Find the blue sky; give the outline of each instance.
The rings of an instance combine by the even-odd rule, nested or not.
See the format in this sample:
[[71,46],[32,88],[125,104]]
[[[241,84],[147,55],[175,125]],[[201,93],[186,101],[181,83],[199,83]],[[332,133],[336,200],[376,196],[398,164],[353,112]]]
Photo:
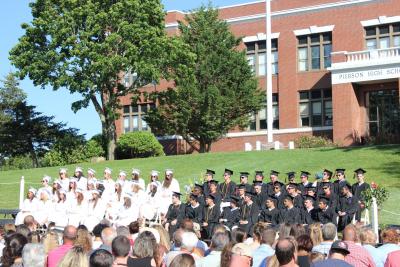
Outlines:
[[[72,112],[70,107],[72,102],[80,99],[80,95],[71,95],[68,90],[64,89],[53,91],[49,88],[43,89],[34,87],[30,80],[26,79],[21,82],[21,88],[28,94],[28,104],[37,106],[37,110],[49,116],[54,115],[57,122],[65,122],[70,127],[74,127],[80,129],[80,134],[86,134],[87,139],[101,131],[101,125],[97,114],[92,105],[86,109],[79,110],[76,114]],[[20,26],[24,22],[30,22],[32,18],[28,4],[32,1],[24,0],[7,0],[2,2],[2,7],[0,10],[0,20],[2,27],[0,27],[0,76],[2,80],[13,69],[8,59],[8,51],[17,43],[18,39],[23,33]],[[203,3],[207,4],[209,1],[179,0],[162,0],[166,10],[180,10],[187,11],[198,7]],[[213,6],[222,6],[245,3],[253,0],[212,0]]]

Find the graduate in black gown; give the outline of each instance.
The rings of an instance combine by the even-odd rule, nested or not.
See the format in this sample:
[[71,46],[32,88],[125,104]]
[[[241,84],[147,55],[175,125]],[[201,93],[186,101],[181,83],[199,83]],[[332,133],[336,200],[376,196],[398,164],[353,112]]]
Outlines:
[[[295,183],[296,173],[297,172],[291,171],[287,173],[286,172],[288,180],[288,184],[293,183]],[[286,180],[285,181],[286,183]]]
[[246,189],[246,186],[243,184],[239,184],[237,187],[237,193],[236,197],[237,196],[239,200],[238,201],[238,206],[240,209],[244,205],[244,201]]
[[319,196],[319,198],[323,197],[327,199],[329,207],[330,207],[336,212],[338,211],[339,199],[338,195],[337,195],[333,192],[333,188],[330,185],[332,184],[328,182],[323,182],[322,184],[323,194]]
[[344,185],[342,188],[342,195],[339,199],[338,214],[339,218],[338,227],[338,231],[342,231],[347,225],[351,223],[358,209],[358,199],[351,193],[351,189],[349,185]]
[[201,206],[205,207],[205,197],[203,193],[203,186],[199,184],[195,183],[194,187],[193,188],[192,194],[196,196],[197,196],[197,200]]
[[297,184],[295,183],[291,183],[287,185],[287,194],[291,196],[293,200],[293,203],[296,208],[302,209],[303,207],[303,196],[298,192],[297,188]]
[[209,187],[210,181],[214,179],[215,171],[213,170],[207,169],[205,175],[204,179],[205,179],[204,183],[203,184],[203,193],[206,197],[209,193]]
[[198,223],[199,225],[201,223],[203,219],[204,205],[202,205],[199,203],[198,196],[194,194],[191,194],[189,198],[189,205],[187,205],[186,209],[186,213],[185,218],[187,218],[191,219],[194,223]]
[[[279,176],[278,178],[279,173],[278,171],[272,170],[271,169],[270,176],[270,181],[271,182],[267,183],[267,193],[270,197],[271,196],[274,194],[274,189],[275,183],[279,181]],[[282,193],[285,193],[285,184],[284,184],[280,182],[281,186],[282,184],[282,190],[281,188]]]
[[337,195],[341,195],[340,194],[344,185],[350,185],[346,179],[345,170],[346,169],[340,168],[339,168],[335,170],[336,174],[337,180],[334,181],[333,185],[334,189],[334,193]]
[[267,197],[266,201],[265,202],[265,206],[262,210],[259,217],[259,221],[264,222],[272,226],[276,226],[280,224],[281,223],[280,212],[276,207],[277,198],[273,197]]
[[214,180],[210,180],[209,183],[209,194],[206,196],[211,195],[214,197],[214,203],[219,207],[221,204],[222,200],[222,196],[218,190],[218,181]]
[[[248,180],[249,174],[250,176],[249,172],[240,172],[240,183],[237,185],[237,189],[239,185],[244,185],[245,189],[245,191],[250,191],[252,190],[252,186],[253,185],[249,184]],[[237,195],[237,192],[235,192],[235,195]]]
[[[264,175],[263,171],[255,171],[255,173],[254,180],[262,183],[262,192],[263,194],[267,194],[268,190],[268,185],[264,180]],[[248,191],[253,191],[254,189],[252,186],[251,190],[245,190]]]
[[278,210],[281,210],[285,208],[284,205],[284,199],[285,195],[282,191],[282,183],[278,181],[276,181],[274,185],[274,192],[272,196],[273,197],[277,199],[277,201],[276,206]]
[[254,193],[253,202],[255,202],[258,206],[260,210],[264,207],[265,203],[265,202],[267,195],[262,193],[262,183],[258,181],[253,181],[253,191]]
[[355,171],[354,170],[357,181],[357,183],[353,184],[352,187],[352,192],[355,197],[357,197],[359,205],[358,208],[356,215],[356,220],[359,221],[361,220],[361,214],[362,212],[365,208],[364,196],[362,195],[362,191],[363,192],[370,189],[370,185],[369,184],[365,182],[365,176],[364,176],[366,172],[363,168],[359,168]]
[[216,205],[214,201],[215,200],[214,196],[211,194],[207,196],[206,197],[206,207],[204,207],[203,216],[201,224],[201,230],[202,238],[205,239],[211,239],[213,232],[214,228],[219,222],[220,214],[220,210],[219,206]]
[[325,224],[330,222],[336,225],[337,225],[337,214],[334,209],[333,209],[328,205],[329,201],[328,199],[324,197],[320,197],[318,201],[318,207],[317,216],[318,220],[321,224]]
[[186,205],[187,204],[182,203],[180,199],[182,194],[178,192],[173,192],[172,197],[172,203],[169,207],[165,217],[165,227],[168,231],[169,232],[171,237],[174,232],[180,227],[180,224],[185,217]]
[[233,171],[228,169],[225,169],[223,176],[224,180],[224,182],[219,184],[218,189],[218,190],[222,196],[222,201],[225,201],[230,198],[230,196],[234,195],[236,190],[236,184],[231,180],[232,174],[233,176]]
[[312,184],[308,179],[311,174],[307,171],[301,171],[300,177],[301,181],[298,185],[298,189],[300,190],[302,195],[305,196],[307,193],[307,188],[311,186],[312,186]]
[[238,205],[239,199],[239,198],[235,196],[231,196],[230,200],[230,207],[227,207],[223,208],[219,222],[223,224],[232,230],[232,227],[239,224],[240,218],[240,209]]
[[298,224],[302,223],[301,220],[301,210],[298,208],[294,207],[293,200],[293,198],[289,195],[285,195],[284,200],[284,204],[285,208],[281,210],[280,214],[282,223],[294,224]]
[[241,210],[239,225],[238,226],[246,231],[246,232],[250,237],[252,234],[252,229],[254,225],[258,222],[259,213],[259,209],[257,204],[253,202],[254,193],[247,191],[245,194],[245,202]]
[[319,180],[317,183],[317,198],[322,195],[324,194],[323,187],[324,184],[330,186],[333,193],[333,185],[331,182],[331,178],[333,174],[333,172],[329,170],[325,169],[324,169],[322,174],[322,178],[320,182]]
[[309,225],[318,221],[318,211],[315,207],[314,209],[316,199],[314,197],[308,196],[304,199],[304,209],[302,209],[302,222],[303,224],[307,224]]

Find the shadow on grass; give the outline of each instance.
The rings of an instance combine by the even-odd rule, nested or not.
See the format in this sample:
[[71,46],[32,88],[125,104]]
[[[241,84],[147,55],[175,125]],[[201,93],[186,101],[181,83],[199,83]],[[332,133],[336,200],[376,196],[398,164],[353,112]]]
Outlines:
[[364,150],[369,149],[382,151],[386,152],[390,152],[393,154],[398,155],[396,154],[400,155],[400,144],[392,144],[390,145],[370,145],[358,146],[342,147],[338,147],[324,148],[325,151],[338,150],[345,152],[351,152],[357,150]]

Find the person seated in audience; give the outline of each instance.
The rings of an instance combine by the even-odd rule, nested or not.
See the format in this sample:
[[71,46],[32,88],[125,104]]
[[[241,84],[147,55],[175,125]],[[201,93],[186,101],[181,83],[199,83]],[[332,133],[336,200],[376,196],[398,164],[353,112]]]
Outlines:
[[389,253],[395,251],[400,250],[399,241],[400,243],[400,236],[396,229],[390,228],[386,229],[384,229],[381,234],[381,237],[383,244],[382,246],[378,247],[378,250],[382,252],[386,262],[386,258]]
[[362,229],[361,233],[360,234],[360,240],[363,247],[369,252],[377,267],[383,267],[385,263],[385,254],[381,251],[376,248],[376,243],[377,239],[376,235],[372,229],[366,228],[368,229]]
[[350,253],[348,246],[345,242],[341,241],[335,241],[332,245],[329,251],[328,259],[324,260],[316,261],[313,262],[313,266],[316,267],[330,267],[334,266],[341,267],[349,267],[360,266],[358,265],[352,265],[345,261],[345,259]]

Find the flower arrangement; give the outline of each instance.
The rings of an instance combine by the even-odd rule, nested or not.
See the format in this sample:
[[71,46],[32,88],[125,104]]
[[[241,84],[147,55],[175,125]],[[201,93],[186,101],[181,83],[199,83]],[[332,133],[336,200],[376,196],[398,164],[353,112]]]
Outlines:
[[389,193],[385,187],[381,187],[379,186],[374,182],[372,182],[370,188],[362,192],[361,195],[364,201],[365,207],[367,208],[371,207],[372,203],[372,198],[376,198],[378,208],[388,199],[389,195]]

